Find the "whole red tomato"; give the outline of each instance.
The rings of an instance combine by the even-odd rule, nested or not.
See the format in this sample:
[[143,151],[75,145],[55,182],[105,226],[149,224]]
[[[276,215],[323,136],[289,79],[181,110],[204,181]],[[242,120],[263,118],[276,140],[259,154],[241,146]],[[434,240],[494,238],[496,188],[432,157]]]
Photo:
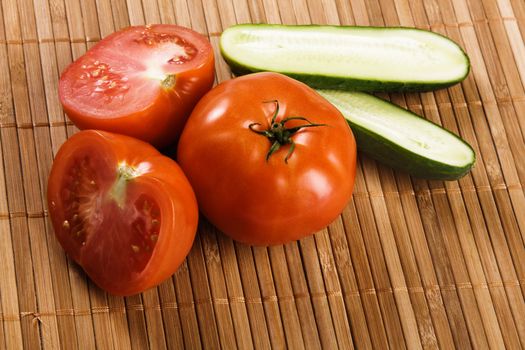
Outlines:
[[88,130],[77,133],[64,143],[56,155],[48,181],[48,207],[56,236],[68,255],[82,267],[93,281],[102,288],[115,295],[128,295],[138,293],[158,284],[173,274],[189,252],[196,232],[198,212],[195,196],[184,174],[174,161],[162,155],[149,144],[131,137],[104,132]]
[[74,62],[63,72],[59,84],[60,100],[67,115],[80,129],[99,129],[129,135],[151,143],[157,147],[164,147],[176,141],[188,116],[199,99],[212,87],[214,78],[214,61],[212,47],[206,38],[190,29],[174,25],[151,25],[130,27],[110,35],[102,40]]
[[313,90],[304,84],[282,75],[274,73],[256,73],[224,82],[213,89],[199,102],[187,122],[178,146],[178,160],[194,189],[201,212],[217,227],[232,238],[242,242],[259,245],[278,244],[298,239],[325,227],[338,216],[350,199],[355,175],[356,155],[355,141],[350,129],[339,111]]

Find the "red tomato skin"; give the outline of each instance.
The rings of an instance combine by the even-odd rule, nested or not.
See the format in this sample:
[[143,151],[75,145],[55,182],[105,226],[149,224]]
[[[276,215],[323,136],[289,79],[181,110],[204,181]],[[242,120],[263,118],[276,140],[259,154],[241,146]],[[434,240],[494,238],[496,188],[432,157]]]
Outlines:
[[[171,159],[162,155],[150,145],[144,142],[127,136],[94,130],[85,130],[74,135],[63,144],[56,156],[48,180],[47,199],[50,217],[56,237],[68,256],[82,267],[90,278],[101,288],[114,295],[123,296],[136,294],[157,285],[171,276],[183,262],[190,250],[195,236],[198,222],[198,210],[194,193],[180,167]],[[101,200],[108,200],[106,195],[111,183],[104,183],[105,175],[114,174],[118,163],[124,161],[131,166],[148,163],[150,168],[132,181],[135,188],[141,188],[155,199],[159,207],[162,221],[159,237],[149,260],[143,269],[131,278],[123,280],[119,276],[112,275],[111,265],[101,266],[100,261],[93,252],[106,246],[101,242],[107,232],[87,232],[86,245],[79,244],[63,225],[69,203],[63,199],[65,184],[71,180],[70,169],[73,161],[80,155],[90,154],[100,167],[96,171],[96,178],[100,183]],[[111,247],[116,252],[124,251],[127,247]],[[116,222],[121,219],[113,218]],[[124,236],[129,233],[121,232]]]
[[61,75],[59,86],[59,98],[65,112],[78,128],[103,130],[135,137],[151,144],[158,148],[162,148],[177,142],[185,123],[193,108],[202,96],[213,87],[214,77],[214,58],[212,46],[203,36],[187,28],[171,25],[154,25],[149,27],[159,31],[180,31],[191,40],[197,40],[196,44],[200,46],[199,58],[202,58],[200,64],[187,70],[176,73],[176,82],[172,88],[163,88],[159,80],[158,92],[147,106],[142,106],[132,112],[120,114],[116,110],[114,115],[106,117],[100,117],[93,111],[80,107],[71,97],[77,92],[64,82],[68,80],[74,80],[80,71],[81,60],[84,56],[96,58],[96,52],[107,49],[121,33],[140,30],[146,26],[132,26],[110,35],[91,48],[87,53],[68,66]]
[[[338,216],[351,198],[355,174],[356,158],[356,146],[352,132],[339,111],[309,87],[288,77],[274,73],[255,73],[221,83],[207,94],[196,106],[185,127],[178,146],[177,159],[193,187],[196,194],[200,210],[216,227],[235,240],[252,245],[272,245],[285,243],[302,238],[324,228]],[[314,123],[321,123],[327,125],[303,129],[293,136],[296,146],[287,163],[283,161],[291,146],[283,146],[265,161],[271,142],[266,138],[248,129],[251,123],[261,123],[261,129],[267,129],[276,105],[267,101],[278,100],[280,109],[277,120],[292,116],[302,116]],[[289,121],[286,126],[298,126],[305,121]]]

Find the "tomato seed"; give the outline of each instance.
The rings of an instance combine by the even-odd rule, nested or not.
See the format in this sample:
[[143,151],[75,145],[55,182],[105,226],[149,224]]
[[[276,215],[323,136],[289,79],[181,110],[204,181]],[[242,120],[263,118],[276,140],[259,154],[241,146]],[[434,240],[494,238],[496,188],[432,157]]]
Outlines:
[[131,245],[131,247],[133,251],[133,252],[138,253],[140,251],[140,247],[139,247],[136,245]]
[[68,220],[64,220],[62,226],[64,229],[68,230],[70,227],[69,221]]
[[151,234],[150,239],[151,241],[156,242],[158,239],[158,235],[156,234],[152,235]]

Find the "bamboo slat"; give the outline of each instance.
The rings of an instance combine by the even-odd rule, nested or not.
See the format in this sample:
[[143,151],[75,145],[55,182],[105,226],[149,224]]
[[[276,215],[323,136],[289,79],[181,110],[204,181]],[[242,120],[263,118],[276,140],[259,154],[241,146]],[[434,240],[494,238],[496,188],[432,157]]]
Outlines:
[[[180,349],[359,348],[492,349],[525,348],[525,162],[525,3],[521,0],[166,0],[5,0],[0,3],[0,253],[0,348],[63,349]],[[216,83],[233,78],[219,52],[219,33],[235,23],[263,23],[404,26],[428,29],[450,37],[463,47],[471,59],[472,71],[463,83],[436,92],[380,95],[462,136],[473,146],[477,157],[476,167],[460,181],[444,182],[417,179],[383,166],[360,154],[353,198],[338,218],[324,230],[302,240],[276,247],[252,247],[231,241],[202,217],[192,251],[175,275],[156,288],[125,298],[111,296],[92,284],[79,267],[68,259],[53,235],[46,205],[47,179],[54,157],[64,141],[79,130],[65,117],[58,99],[59,72],[102,38],[125,26],[152,23],[172,23],[190,27],[209,38],[216,57]]]

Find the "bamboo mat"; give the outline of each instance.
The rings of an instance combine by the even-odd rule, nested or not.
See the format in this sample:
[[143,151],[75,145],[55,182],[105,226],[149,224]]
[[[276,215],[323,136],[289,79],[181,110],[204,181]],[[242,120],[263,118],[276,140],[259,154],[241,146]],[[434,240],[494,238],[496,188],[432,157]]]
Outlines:
[[[142,0],[2,0],[0,7],[0,238],[0,348],[13,349],[65,348],[170,349],[190,348],[227,349],[308,348],[371,348],[516,349],[525,347],[525,182],[525,1],[517,0]],[[230,241],[202,219],[195,245],[185,263],[169,281],[140,295],[124,298],[108,295],[93,285],[78,267],[69,261],[54,238],[45,203],[46,181],[54,155],[65,140],[77,131],[61,110],[57,94],[58,73],[101,38],[124,26],[157,22],[181,24],[209,36],[215,50],[218,82],[232,77],[219,53],[218,42],[221,31],[234,23],[255,22],[415,26],[445,34],[465,48],[471,58],[472,72],[461,85],[432,93],[392,94],[388,98],[463,136],[476,150],[477,164],[473,172],[457,182],[430,182],[412,178],[380,165],[365,157],[360,157],[353,199],[339,218],[326,229],[299,242],[268,248],[253,248]]]

